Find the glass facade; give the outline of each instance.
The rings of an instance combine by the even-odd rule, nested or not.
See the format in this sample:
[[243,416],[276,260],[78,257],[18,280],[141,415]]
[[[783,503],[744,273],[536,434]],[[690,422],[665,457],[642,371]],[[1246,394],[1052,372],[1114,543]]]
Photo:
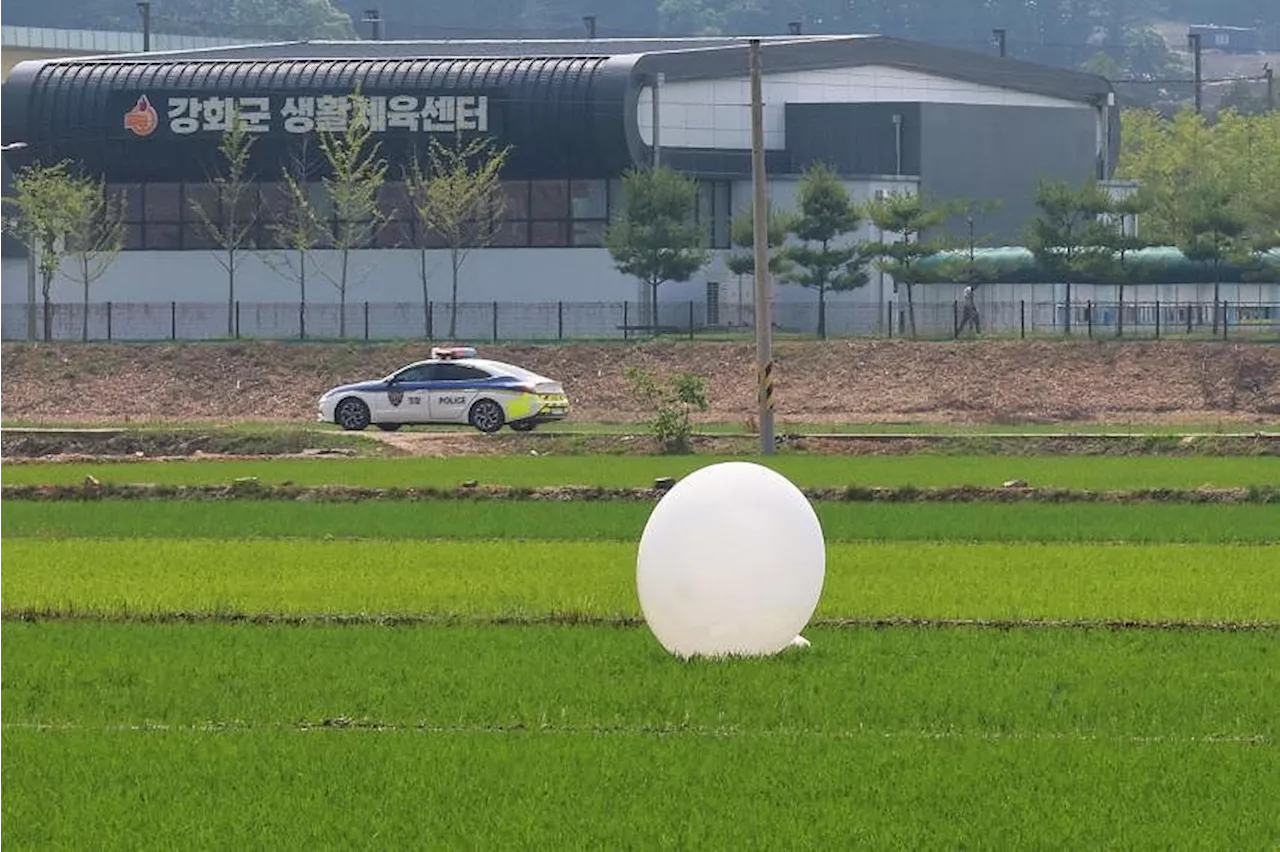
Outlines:
[[[622,186],[619,180],[538,180],[503,182],[504,212],[491,245],[495,247],[602,247],[606,224],[618,218],[623,207]],[[218,247],[204,221],[222,222],[226,199],[220,197],[217,186],[207,183],[110,184],[108,191],[123,195],[126,206],[126,250],[210,250]],[[388,182],[379,193],[378,203],[387,220],[381,228],[362,237],[362,247],[395,248],[440,248],[443,244],[435,234],[425,233],[416,221],[409,196],[402,182]],[[291,207],[285,185],[273,182],[255,183],[241,199],[238,223],[251,223],[245,249],[284,249],[279,230]],[[730,182],[701,182],[695,220],[703,230],[708,247],[729,247]],[[306,186],[314,212],[334,226],[332,207],[320,183]]]

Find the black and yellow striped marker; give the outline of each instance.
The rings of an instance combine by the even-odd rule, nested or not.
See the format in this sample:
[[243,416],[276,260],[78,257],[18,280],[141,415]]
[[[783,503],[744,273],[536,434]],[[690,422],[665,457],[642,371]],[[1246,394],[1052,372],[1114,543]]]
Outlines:
[[763,394],[764,404],[767,410],[771,411],[775,410],[774,397],[773,361],[767,361],[760,371],[759,384]]

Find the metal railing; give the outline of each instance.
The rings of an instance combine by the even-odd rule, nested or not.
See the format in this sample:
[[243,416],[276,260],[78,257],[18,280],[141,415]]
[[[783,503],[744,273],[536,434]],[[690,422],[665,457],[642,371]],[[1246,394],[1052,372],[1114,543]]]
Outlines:
[[[751,304],[661,301],[655,318],[643,302],[459,302],[455,313],[450,303],[379,302],[323,303],[272,302],[198,303],[173,301],[156,303],[104,302],[86,306],[80,303],[55,303],[50,306],[49,339],[61,341],[190,341],[232,339],[383,340],[544,341],[595,339],[641,339],[660,334],[690,337],[751,336],[755,317]],[[1231,337],[1280,337],[1280,303],[1244,302],[1053,302],[1022,300],[978,303],[976,324],[959,302],[887,303],[883,309],[873,304],[838,302],[825,306],[826,337],[914,337],[933,340],[977,336],[1021,337],[1070,336],[1101,338]],[[819,311],[816,302],[774,302],[772,316],[775,332],[800,337],[818,337]],[[28,339],[28,305],[11,302],[0,311],[0,334],[6,342]],[[45,339],[43,306],[37,306],[36,339]]]

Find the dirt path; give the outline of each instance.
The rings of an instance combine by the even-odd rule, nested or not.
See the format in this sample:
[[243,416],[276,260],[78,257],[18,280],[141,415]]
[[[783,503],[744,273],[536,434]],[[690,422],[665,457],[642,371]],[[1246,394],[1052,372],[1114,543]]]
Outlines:
[[[1280,346],[1257,344],[1177,342],[1006,341],[938,343],[861,341],[781,342],[776,347],[777,416],[780,422],[813,423],[1218,423],[1274,424],[1280,421]],[[248,420],[313,422],[317,395],[332,385],[380,376],[429,353],[426,344],[353,345],[248,342],[174,345],[4,344],[0,366],[0,408],[6,421],[138,424],[179,421],[234,422]],[[754,427],[755,395],[754,347],[748,342],[663,342],[638,344],[484,346],[481,355],[516,363],[563,381],[574,403],[574,420],[628,422],[647,416],[627,394],[622,370],[632,363],[662,374],[686,370],[707,379],[710,408],[702,419]]]

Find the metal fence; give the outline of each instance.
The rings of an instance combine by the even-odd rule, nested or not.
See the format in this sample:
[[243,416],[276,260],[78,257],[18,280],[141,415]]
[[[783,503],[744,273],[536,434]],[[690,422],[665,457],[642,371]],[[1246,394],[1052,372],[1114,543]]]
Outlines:
[[[232,339],[394,340],[409,339],[449,339],[469,341],[535,341],[644,338],[656,333],[694,337],[750,335],[755,324],[752,305],[660,301],[655,319],[646,303],[634,302],[458,303],[455,317],[450,303],[352,302],[342,308],[332,303],[174,303],[90,303],[87,307],[87,339],[95,341],[186,341]],[[1157,338],[1179,336],[1280,337],[1280,303],[1213,302],[1052,302],[1023,300],[979,303],[977,328],[966,320],[960,302],[888,303],[884,305],[838,302],[826,305],[825,326],[829,337],[869,336],[944,339],[974,335],[1011,337],[1056,336]],[[819,311],[816,302],[774,302],[771,319],[777,333],[818,337]],[[0,312],[0,336],[10,341],[44,337],[43,306],[38,306],[32,319],[25,303],[6,304]],[[50,310],[50,340],[78,340],[85,336],[85,306],[80,303],[55,303]]]

